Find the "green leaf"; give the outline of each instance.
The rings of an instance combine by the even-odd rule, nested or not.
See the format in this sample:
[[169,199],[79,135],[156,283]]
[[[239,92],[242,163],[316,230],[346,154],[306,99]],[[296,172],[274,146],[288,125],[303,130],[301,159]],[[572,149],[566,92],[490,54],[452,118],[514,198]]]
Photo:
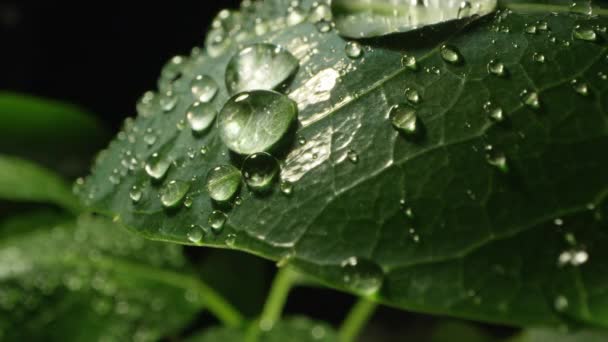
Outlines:
[[[291,317],[279,322],[270,330],[263,332],[257,339],[258,342],[282,342],[286,341],[295,342],[310,342],[337,341],[337,336],[332,327],[324,323],[311,321],[307,318],[301,317]],[[246,332],[235,329],[229,329],[221,327],[215,327],[209,329],[203,333],[187,339],[187,342],[240,342],[246,340]]]
[[[205,304],[197,292],[197,287],[189,287],[188,275],[192,274],[183,257],[179,246],[146,241],[103,220],[84,217],[77,223],[67,221],[56,225],[49,223],[20,231],[14,230],[12,235],[3,235],[0,244],[0,314],[0,339],[9,341],[28,340],[67,341],[98,340],[130,340],[155,341],[184,327]],[[6,226],[25,226],[25,221],[36,222],[49,217],[48,213],[31,213],[28,217],[16,218],[0,226],[3,231]]]
[[39,166],[32,162],[9,156],[0,155],[0,199],[4,200],[25,202],[46,203],[55,204],[75,213],[80,212],[80,205],[78,200],[72,193],[70,188],[65,181],[51,171]]
[[82,163],[83,159],[90,158],[91,153],[102,147],[108,136],[107,130],[92,114],[76,106],[55,101],[22,94],[0,91],[0,143],[2,153],[11,154],[35,160],[69,174],[79,171],[78,163]]
[[532,329],[524,332],[519,336],[510,340],[512,342],[602,342],[608,340],[608,332],[604,331],[582,331],[566,333],[562,332],[543,329]]
[[[516,325],[549,325],[572,321],[608,327],[608,222],[606,218],[608,187],[608,123],[608,78],[606,10],[595,9],[595,17],[571,14],[568,2],[546,8],[541,2],[501,2],[500,7],[513,7],[465,26],[460,21],[403,34],[358,41],[362,54],[320,19],[328,16],[322,5],[312,9],[308,20],[283,20],[291,1],[276,0],[252,4],[238,13],[218,17],[218,25],[210,32],[206,49],[195,49],[190,57],[176,58],[164,68],[160,81],[162,96],[150,97],[149,107],[122,136],[134,135],[135,142],[118,139],[104,152],[81,194],[97,211],[117,217],[121,222],[151,239],[193,244],[187,237],[193,225],[206,232],[198,244],[238,249],[295,266],[329,286],[370,297],[385,304],[409,310]],[[233,205],[213,202],[205,191],[206,173],[221,164],[242,165],[242,157],[231,153],[214,127],[203,135],[190,131],[184,114],[194,101],[189,83],[202,73],[223,84],[225,66],[242,45],[262,42],[284,47],[300,61],[299,70],[284,92],[299,105],[298,126],[270,151],[282,163],[281,182],[262,194],[242,188]],[[141,166],[124,176],[117,185],[108,180],[128,152],[143,164],[155,153],[168,166],[161,179],[152,181]],[[188,205],[166,210],[158,198],[159,188],[174,180],[191,182]],[[219,110],[230,97],[222,85],[211,103]],[[134,203],[128,195],[134,185],[144,190],[142,199]],[[585,40],[574,31],[592,29],[597,40]],[[182,77],[172,82],[166,76],[177,67]],[[389,112],[398,104],[400,109],[394,123]],[[166,104],[171,97],[174,107],[154,105],[155,101]],[[301,7],[308,9],[313,1],[303,1]],[[145,139],[148,131],[155,139]]]

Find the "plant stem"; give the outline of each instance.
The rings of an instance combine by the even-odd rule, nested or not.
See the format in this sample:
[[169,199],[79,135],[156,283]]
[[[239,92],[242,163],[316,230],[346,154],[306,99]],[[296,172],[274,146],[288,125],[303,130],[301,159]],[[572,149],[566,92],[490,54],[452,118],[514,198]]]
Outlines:
[[355,342],[361,331],[372,316],[378,304],[366,298],[360,298],[353,308],[351,310],[339,329],[339,342]]
[[297,281],[298,277],[297,273],[286,267],[279,270],[274,279],[267,299],[259,319],[255,322],[250,327],[247,333],[246,341],[252,342],[257,340],[261,330],[268,330],[272,328],[280,318],[289,293],[292,288]]

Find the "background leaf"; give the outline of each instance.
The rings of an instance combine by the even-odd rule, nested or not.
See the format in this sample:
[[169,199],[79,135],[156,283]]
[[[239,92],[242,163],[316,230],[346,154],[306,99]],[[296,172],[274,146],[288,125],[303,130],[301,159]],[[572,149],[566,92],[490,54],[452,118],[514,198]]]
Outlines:
[[[328,285],[409,310],[517,325],[558,324],[566,319],[608,327],[606,190],[608,161],[601,153],[608,148],[607,97],[606,17],[573,15],[565,2],[554,15],[540,5],[519,7],[520,11],[503,11],[465,27],[460,23],[359,42],[364,52],[356,59],[344,53],[347,42],[319,20],[318,8],[311,8],[309,19],[295,24],[284,19],[290,1],[275,0],[257,4],[219,20],[221,25],[210,32],[206,49],[165,68],[158,83],[163,96],[151,97],[146,109],[103,153],[80,195],[98,211],[117,217],[124,224],[152,239],[194,244],[188,237],[194,226],[206,232],[199,244],[239,249],[296,266]],[[294,186],[287,196],[277,185],[262,197],[243,189],[234,205],[213,203],[205,192],[206,172],[221,164],[241,165],[242,157],[231,154],[213,129],[199,136],[188,129],[185,113],[194,100],[188,84],[201,73],[223,85],[225,65],[243,43],[268,42],[284,47],[300,60],[300,70],[285,91],[299,105],[298,128],[272,153],[283,162],[281,178]],[[174,179],[192,183],[183,206],[166,211],[158,199],[160,189]],[[414,109],[418,129],[416,138],[396,131],[389,119],[389,109],[398,104]],[[150,181],[143,166],[154,153],[171,165],[162,181]],[[593,29],[595,41],[574,38],[579,27]],[[212,103],[219,109],[229,97],[222,85]],[[121,169],[127,154],[138,161],[134,170]],[[135,185],[143,193],[142,199],[134,202],[129,195]],[[125,171],[119,182],[109,182],[116,169]],[[171,99],[173,108],[159,105]],[[415,90],[419,99],[405,94]],[[313,1],[302,1],[307,10]]]

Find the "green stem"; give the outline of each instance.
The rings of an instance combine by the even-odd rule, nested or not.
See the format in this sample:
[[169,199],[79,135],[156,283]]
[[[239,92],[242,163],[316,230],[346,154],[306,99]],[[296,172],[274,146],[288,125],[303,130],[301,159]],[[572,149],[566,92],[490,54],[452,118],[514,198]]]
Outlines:
[[251,325],[247,333],[246,341],[252,342],[257,341],[261,330],[268,330],[272,328],[280,318],[289,293],[297,281],[298,277],[297,273],[286,267],[279,270],[274,279],[267,299],[259,319]]
[[[197,291],[202,305],[226,326],[231,327],[237,327],[242,326],[244,319],[238,310],[237,310],[219,294],[213,289],[197,278],[179,273],[170,271],[153,268],[122,260],[102,256],[94,259],[94,264],[98,267],[114,272],[122,272],[133,275],[138,277],[145,278],[169,285],[179,288]],[[69,261],[75,263],[79,263],[79,259],[70,259]]]
[[355,341],[366,324],[372,316],[378,304],[366,298],[360,298],[353,308],[351,310],[339,329],[339,342],[353,342]]

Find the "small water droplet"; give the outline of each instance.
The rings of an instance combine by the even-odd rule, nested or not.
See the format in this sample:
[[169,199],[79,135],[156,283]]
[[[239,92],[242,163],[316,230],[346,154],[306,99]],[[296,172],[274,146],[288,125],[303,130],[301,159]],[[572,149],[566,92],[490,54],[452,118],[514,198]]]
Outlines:
[[354,164],[357,164],[359,161],[359,157],[356,151],[355,151],[351,149],[347,151],[347,157],[350,162]]
[[238,169],[230,165],[221,165],[212,169],[208,174],[206,180],[206,188],[211,198],[216,201],[223,202],[230,200],[236,193],[240,187],[241,179],[241,174]]
[[589,94],[589,89],[588,84],[577,79],[575,79],[571,81],[571,84],[576,93],[577,93],[583,96],[588,96]]
[[323,33],[327,33],[331,31],[333,26],[331,22],[329,21],[323,20],[321,20],[315,23],[315,27],[316,27],[318,32]]
[[534,61],[538,63],[544,63],[546,59],[545,58],[544,54],[536,52],[535,52],[532,57],[533,61]]
[[506,68],[502,62],[496,60],[492,60],[487,64],[487,69],[489,73],[501,77],[506,76],[507,72]]
[[415,56],[405,54],[405,55],[402,56],[401,61],[401,65],[406,68],[414,71],[418,69],[418,67],[417,60]]
[[204,231],[200,226],[196,225],[192,225],[188,231],[187,234],[188,240],[192,242],[192,243],[199,244],[201,243],[204,236]]
[[535,110],[539,110],[541,106],[539,96],[537,92],[530,91],[526,89],[521,92],[520,95],[521,98],[523,103],[527,106]]
[[342,262],[343,281],[351,288],[365,295],[371,295],[378,292],[383,284],[384,274],[381,268],[375,262],[363,258],[351,257]]
[[237,236],[235,234],[231,233],[226,236],[225,243],[227,246],[232,247],[235,245]]
[[188,196],[186,196],[183,202],[185,208],[191,208],[193,204],[193,200],[192,197]]
[[449,45],[442,45],[440,49],[440,54],[443,60],[449,63],[453,64],[457,64],[462,63],[462,58],[460,54],[460,53],[456,47]]
[[569,305],[568,301],[566,297],[562,295],[560,295],[556,297],[554,301],[554,306],[555,310],[559,312],[563,312],[566,311]]
[[211,124],[217,115],[217,111],[213,105],[209,103],[199,102],[194,102],[187,111],[186,116],[189,123],[190,127],[194,133],[200,133],[207,129]]
[[250,189],[257,192],[263,192],[268,190],[274,182],[279,172],[279,165],[277,160],[271,155],[264,152],[252,154],[243,161],[242,173],[245,181]]
[[389,117],[394,128],[403,134],[409,137],[414,137],[419,134],[421,124],[416,112],[416,110],[407,104],[399,104],[392,107],[389,112]]
[[283,194],[287,196],[291,196],[293,192],[294,186],[293,182],[286,180],[282,180],[280,183],[280,189]]
[[350,41],[345,46],[345,51],[347,56],[352,59],[356,59],[361,57],[363,53],[363,51],[362,47],[358,42]]
[[489,164],[505,174],[509,171],[508,161],[504,153],[497,151],[490,145],[486,147],[486,159]]
[[175,207],[181,203],[190,188],[190,184],[191,183],[177,180],[173,180],[168,183],[161,191],[161,202],[164,207],[169,208]]
[[285,136],[297,117],[297,105],[286,96],[272,91],[259,90],[239,94],[229,99],[220,112],[218,119],[219,134],[222,140],[230,150],[240,154],[246,155],[269,150]]
[[159,102],[161,109],[165,112],[169,112],[173,110],[176,106],[178,102],[178,97],[170,90],[168,90],[160,96]]
[[421,100],[421,98],[417,90],[413,88],[407,88],[405,91],[405,96],[408,101],[412,104],[418,104]]
[[148,160],[145,166],[145,170],[147,174],[155,180],[159,180],[163,178],[166,174],[171,165],[171,161],[163,157],[158,153],[154,153]]
[[499,122],[503,122],[505,118],[504,115],[502,108],[494,106],[491,101],[490,103],[489,101],[484,104],[484,109],[492,121]]
[[536,34],[537,32],[537,27],[536,25],[532,25],[526,24],[525,27],[524,31],[529,34]]
[[205,75],[198,75],[191,81],[190,88],[193,96],[196,101],[205,103],[210,101],[214,98],[218,91],[219,87],[215,80],[209,76]]
[[208,219],[208,223],[214,231],[216,233],[220,233],[223,228],[227,219],[227,218],[226,214],[221,211],[217,210],[215,210],[209,215]]
[[134,203],[138,203],[141,199],[143,194],[140,188],[136,185],[134,185],[131,189],[129,193],[129,195],[131,199]]

